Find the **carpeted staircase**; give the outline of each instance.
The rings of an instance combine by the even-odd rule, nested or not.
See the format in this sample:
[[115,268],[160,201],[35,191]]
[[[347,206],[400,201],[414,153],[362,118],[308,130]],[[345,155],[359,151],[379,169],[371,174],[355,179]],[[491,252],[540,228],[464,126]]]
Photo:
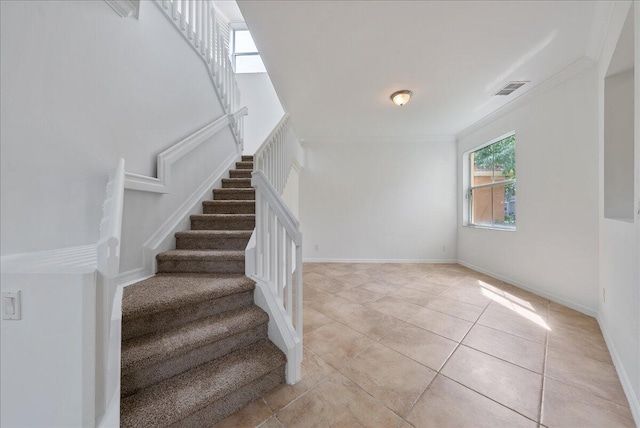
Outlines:
[[187,426],[192,427],[210,426],[284,381],[285,355],[267,339],[268,315],[253,303],[254,282],[245,276],[244,251],[255,224],[255,190],[251,188],[252,156],[243,156],[230,173],[230,178],[222,180],[222,188],[213,190],[213,200],[203,202],[203,214],[191,216],[191,230],[175,234],[177,249],[157,255],[158,275],[125,288],[122,307],[121,427]]

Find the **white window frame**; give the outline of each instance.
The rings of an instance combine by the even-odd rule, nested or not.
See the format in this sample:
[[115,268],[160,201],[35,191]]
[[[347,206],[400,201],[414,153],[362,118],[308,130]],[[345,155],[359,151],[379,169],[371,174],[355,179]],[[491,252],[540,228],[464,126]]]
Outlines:
[[472,216],[472,190],[477,189],[491,187],[496,187],[511,183],[516,184],[516,179],[506,180],[494,183],[490,183],[476,186],[471,186],[471,154],[481,149],[496,143],[516,134],[515,130],[511,131],[485,143],[475,147],[463,153],[462,160],[463,182],[463,226],[475,228],[512,232],[516,232],[517,222],[513,227],[507,226],[479,224],[475,224],[471,222]]
[[[258,56],[261,60],[260,54],[257,50],[254,52],[243,53],[239,53],[239,54],[235,52],[235,40],[237,31],[249,31],[246,23],[231,23],[229,27],[231,35],[230,40],[230,58],[232,63],[232,67],[235,73],[237,73],[236,68],[236,56]],[[267,71],[257,71],[255,72],[245,72],[239,74],[265,73]]]

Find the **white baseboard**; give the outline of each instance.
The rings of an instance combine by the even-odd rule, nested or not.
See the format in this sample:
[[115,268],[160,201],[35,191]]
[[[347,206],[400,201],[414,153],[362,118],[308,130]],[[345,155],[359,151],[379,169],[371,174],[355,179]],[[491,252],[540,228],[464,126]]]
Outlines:
[[476,271],[490,276],[515,286],[524,290],[535,294],[550,300],[554,302],[568,307],[589,316],[596,318],[598,314],[597,311],[574,302],[567,300],[552,293],[545,292],[512,279],[460,260],[456,262],[461,265]]
[[139,267],[119,274],[116,279],[116,285],[124,287],[143,280],[153,276],[152,272],[148,271],[143,267]]
[[303,263],[396,263],[419,264],[417,263],[434,264],[457,263],[457,259],[355,259],[333,258],[303,258]]
[[636,425],[640,427],[640,401],[634,391],[630,380],[612,339],[611,338],[608,328],[602,317],[598,314],[596,318],[600,327],[617,373],[626,396],[629,403],[630,409],[636,424]]

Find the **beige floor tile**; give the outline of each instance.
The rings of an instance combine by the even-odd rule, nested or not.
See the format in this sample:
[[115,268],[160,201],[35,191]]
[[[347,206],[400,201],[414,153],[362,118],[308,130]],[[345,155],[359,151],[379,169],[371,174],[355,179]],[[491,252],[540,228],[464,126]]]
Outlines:
[[256,427],[260,425],[272,416],[273,413],[263,398],[258,398],[235,413],[231,415],[214,425],[214,428],[238,428],[242,427],[251,428]]
[[324,299],[330,296],[330,293],[321,290],[313,286],[305,285],[303,295],[303,302],[306,304]]
[[350,268],[348,264],[332,263],[326,267],[322,270],[322,274],[328,277],[341,277],[347,275],[351,273]]
[[339,371],[344,375],[380,401],[400,416],[405,415],[435,376],[436,372],[427,368],[407,357],[379,343],[373,345],[343,366]]
[[522,368],[462,345],[454,353],[449,359],[441,371],[442,374],[494,400],[503,405],[537,421],[539,416],[542,381],[542,376]]
[[449,289],[449,287],[444,285],[433,283],[428,281],[428,277],[424,279],[416,280],[412,281],[406,284],[406,287],[412,288],[423,292],[435,295],[439,295],[445,291]]
[[392,329],[403,322],[395,317],[390,316],[369,308],[361,308],[349,313],[340,314],[335,317],[336,320],[357,331],[369,337],[374,340],[378,340]]
[[632,415],[628,408],[596,396],[580,389],[546,378],[542,414],[542,423],[551,428],[556,427],[567,427],[572,426],[584,428],[619,427],[635,427]]
[[434,283],[448,286],[453,285],[465,278],[465,275],[455,271],[444,269],[440,269],[433,272],[428,275],[428,281]]
[[423,308],[418,305],[406,302],[406,301],[388,296],[386,296],[376,301],[366,305],[370,308],[402,320],[405,320]]
[[426,293],[413,288],[407,287],[402,287],[397,290],[389,294],[388,296],[402,300],[425,307],[430,302],[438,298],[438,296],[433,294]]
[[483,308],[476,306],[464,303],[451,299],[440,297],[431,301],[426,307],[430,309],[463,319],[467,321],[474,322],[479,318],[483,311]]
[[403,324],[386,335],[380,342],[389,347],[436,371],[440,369],[459,343],[409,324]]
[[495,310],[507,313],[519,313],[533,316],[544,321],[548,324],[548,313],[547,306],[545,303],[533,300],[527,301],[514,298],[508,294],[504,294],[496,297],[488,306],[491,310]]
[[293,385],[283,385],[265,394],[264,398],[269,406],[276,412],[283,408],[291,402],[315,386],[328,375],[336,371],[330,366],[326,362],[306,348],[303,353],[302,371],[301,380],[297,383]]
[[319,300],[307,302],[307,306],[308,306],[325,315],[332,318],[337,315],[350,312],[363,307],[363,306],[343,298],[336,295],[330,295]]
[[563,329],[562,327],[556,327],[549,333],[548,346],[552,347],[564,352],[568,352],[577,353],[593,359],[608,363],[612,363],[611,357],[603,337],[601,334],[585,334]]
[[327,323],[332,321],[332,319],[326,316],[310,307],[305,305],[303,308],[303,331],[306,333],[310,332]]
[[347,275],[341,276],[336,279],[340,282],[344,284],[347,288],[351,288],[356,287],[372,280],[368,275],[351,271]]
[[528,311],[520,313],[516,312],[510,313],[497,310],[488,307],[476,323],[489,327],[514,335],[541,343],[545,343],[546,335],[549,328],[545,321],[534,313]]
[[283,427],[282,423],[278,420],[276,416],[274,416],[269,419],[259,426],[259,428],[283,428]]
[[576,311],[571,310],[567,308],[568,310],[559,311],[557,310],[549,310],[549,324],[552,329],[558,327],[571,332],[586,334],[602,335],[598,324],[595,318],[586,315]]
[[326,277],[321,279],[315,280],[311,280],[307,281],[308,285],[309,285],[319,290],[329,293],[336,293],[349,288],[348,286],[347,286],[337,278],[333,277]]
[[549,348],[547,352],[547,360],[545,370],[545,375],[550,378],[579,388],[601,397],[612,401],[618,404],[628,407],[628,403],[625,395],[623,391],[615,369],[612,364],[596,360],[574,353],[569,353],[563,352],[555,348]]
[[463,286],[456,285],[451,287],[439,295],[442,297],[453,299],[465,303],[484,308],[492,302],[492,299],[490,298],[483,292],[481,287]]
[[385,294],[379,293],[362,288],[357,287],[341,291],[337,295],[344,298],[352,301],[359,304],[364,305],[380,299],[385,296]]
[[509,409],[439,374],[430,385],[425,393],[418,401],[407,417],[407,421],[416,427],[450,428],[483,427],[491,428],[498,427],[537,427],[536,423]]
[[323,326],[305,335],[304,340],[306,346],[328,363],[334,367],[338,368],[374,342],[373,340],[339,323],[334,321]]
[[382,404],[377,401],[350,380],[339,374],[335,374],[277,414],[278,419],[287,427],[305,428],[310,427],[378,427],[382,428],[395,427],[401,423],[401,419]]
[[365,283],[358,287],[379,293],[384,294],[388,294],[397,290],[400,287],[397,285],[387,283],[381,280],[376,280]]
[[462,343],[472,348],[489,354],[517,365],[536,372],[542,374],[543,370],[545,353],[545,348],[544,344],[532,341],[477,324],[469,332]]
[[473,323],[443,313],[424,308],[406,321],[416,326],[458,342],[462,340],[465,335],[473,325]]

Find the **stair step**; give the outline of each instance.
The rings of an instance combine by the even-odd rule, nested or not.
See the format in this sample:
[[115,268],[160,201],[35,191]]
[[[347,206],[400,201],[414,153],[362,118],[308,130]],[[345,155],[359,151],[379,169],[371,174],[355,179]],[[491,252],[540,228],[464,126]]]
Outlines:
[[253,155],[242,155],[241,161],[242,160],[244,162],[253,162]]
[[226,179],[222,179],[222,188],[251,188],[251,179],[249,178],[224,178]]
[[157,255],[157,269],[159,273],[209,273],[232,274],[241,274],[245,272],[245,251],[217,250],[171,250]]
[[234,230],[238,231],[243,230],[253,230],[255,227],[255,214],[197,214],[191,216],[191,230]]
[[224,188],[220,189],[213,189],[213,196],[214,200],[255,200],[255,188]]
[[229,172],[230,178],[251,178],[252,170],[242,169],[236,169],[234,170],[230,170]]
[[150,333],[167,330],[195,320],[253,304],[253,291],[256,283],[244,275],[160,274],[153,277],[124,288],[122,307],[122,336],[124,340]]
[[126,398],[121,401],[121,427],[152,427],[173,425],[178,426],[209,426],[236,411],[265,392],[283,383],[286,359],[280,350],[268,341],[263,341],[234,352],[226,356],[154,385]]
[[249,162],[244,161],[240,162],[236,162],[236,169],[245,169],[252,170],[253,168],[253,162]]
[[221,357],[258,341],[267,339],[267,324],[270,317],[257,306],[253,305],[194,321],[183,326],[159,333],[142,336],[124,342],[122,346],[122,374],[121,393],[123,397],[133,394],[144,388],[170,378],[200,365]]
[[203,201],[203,210],[204,214],[255,214],[255,200],[219,200],[215,201],[211,200]]
[[244,250],[252,234],[252,230],[191,230],[176,233],[176,249],[207,249],[230,250]]

